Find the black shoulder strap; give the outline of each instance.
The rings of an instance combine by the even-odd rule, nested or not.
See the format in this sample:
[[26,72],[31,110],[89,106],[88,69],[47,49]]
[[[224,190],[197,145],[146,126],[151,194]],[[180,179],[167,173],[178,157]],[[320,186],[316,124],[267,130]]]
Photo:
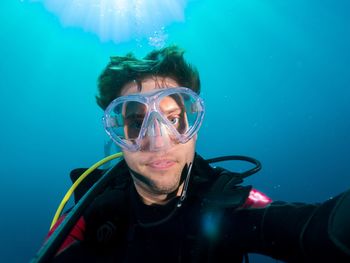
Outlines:
[[202,200],[203,207],[230,208],[238,207],[244,204],[249,195],[252,186],[241,186],[244,177],[241,173],[232,172],[226,169],[219,167],[212,167],[207,160],[204,160],[200,155],[196,154],[193,166],[193,183],[192,187],[195,188],[196,195]]
[[225,169],[219,167],[218,170],[218,177],[217,177],[207,193],[203,197],[203,201],[204,205],[208,207],[225,208],[235,208],[239,207],[243,205],[247,199],[252,188],[252,186],[243,186],[239,185],[244,181],[240,176]]

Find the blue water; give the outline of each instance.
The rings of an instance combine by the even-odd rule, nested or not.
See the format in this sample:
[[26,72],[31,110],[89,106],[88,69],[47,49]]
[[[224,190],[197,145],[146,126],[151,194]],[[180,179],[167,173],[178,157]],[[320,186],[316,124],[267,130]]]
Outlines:
[[[165,44],[175,43],[187,49],[186,57],[201,71],[202,94],[207,106],[207,115],[199,135],[198,152],[206,158],[228,154],[241,154],[255,157],[263,163],[262,172],[249,179],[250,183],[276,200],[316,202],[325,200],[348,188],[350,184],[348,165],[350,161],[350,40],[349,1],[313,0],[228,0],[224,1],[192,0],[186,5],[184,22],[172,22],[164,28]],[[42,242],[58,204],[70,184],[68,173],[74,167],[87,167],[103,157],[103,145],[106,138],[101,123],[102,111],[95,105],[96,79],[111,55],[122,55],[133,49],[137,55],[144,55],[153,48],[144,36],[120,43],[102,42],[94,33],[86,32],[78,27],[63,26],[56,15],[47,11],[42,4],[28,1],[5,0],[0,3],[2,14],[0,18],[0,108],[1,112],[0,161],[2,167],[0,189],[0,262],[28,262]],[[276,262],[261,256],[252,256],[251,262]],[[227,163],[226,167],[234,169],[235,165]]]

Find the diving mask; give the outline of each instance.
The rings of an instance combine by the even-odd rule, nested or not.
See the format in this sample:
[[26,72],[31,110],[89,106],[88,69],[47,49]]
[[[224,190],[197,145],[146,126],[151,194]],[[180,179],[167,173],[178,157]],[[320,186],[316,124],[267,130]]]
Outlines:
[[204,116],[204,102],[197,94],[188,88],[180,87],[174,88],[165,88],[146,93],[131,94],[117,98],[111,102],[105,111],[103,120],[105,129],[107,133],[116,144],[122,148],[129,151],[158,151],[167,149],[173,145],[179,143],[186,143],[196,134],[200,127]]

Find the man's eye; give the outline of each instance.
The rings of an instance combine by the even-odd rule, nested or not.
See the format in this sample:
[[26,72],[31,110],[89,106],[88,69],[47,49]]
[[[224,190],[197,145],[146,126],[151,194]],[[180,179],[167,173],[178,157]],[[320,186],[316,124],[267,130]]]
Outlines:
[[168,120],[172,123],[170,124],[177,125],[179,121],[179,117],[169,117]]

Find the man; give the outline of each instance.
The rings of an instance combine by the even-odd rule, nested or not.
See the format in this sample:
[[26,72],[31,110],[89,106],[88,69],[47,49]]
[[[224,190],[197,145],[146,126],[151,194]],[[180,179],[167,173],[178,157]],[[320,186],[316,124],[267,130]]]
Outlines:
[[222,169],[214,169],[195,152],[196,139],[204,114],[204,103],[198,95],[200,91],[200,82],[198,72],[184,60],[182,50],[174,46],[151,52],[142,61],[129,54],[124,57],[112,57],[110,62],[99,78],[99,93],[96,101],[105,110],[104,123],[106,131],[114,142],[122,148],[124,159],[117,165],[116,178],[92,203],[78,222],[54,258],[54,262],[241,262],[247,253],[259,253],[288,262],[350,262],[350,195],[349,191],[320,205],[273,202],[266,196],[248,186],[241,186],[242,179]]

